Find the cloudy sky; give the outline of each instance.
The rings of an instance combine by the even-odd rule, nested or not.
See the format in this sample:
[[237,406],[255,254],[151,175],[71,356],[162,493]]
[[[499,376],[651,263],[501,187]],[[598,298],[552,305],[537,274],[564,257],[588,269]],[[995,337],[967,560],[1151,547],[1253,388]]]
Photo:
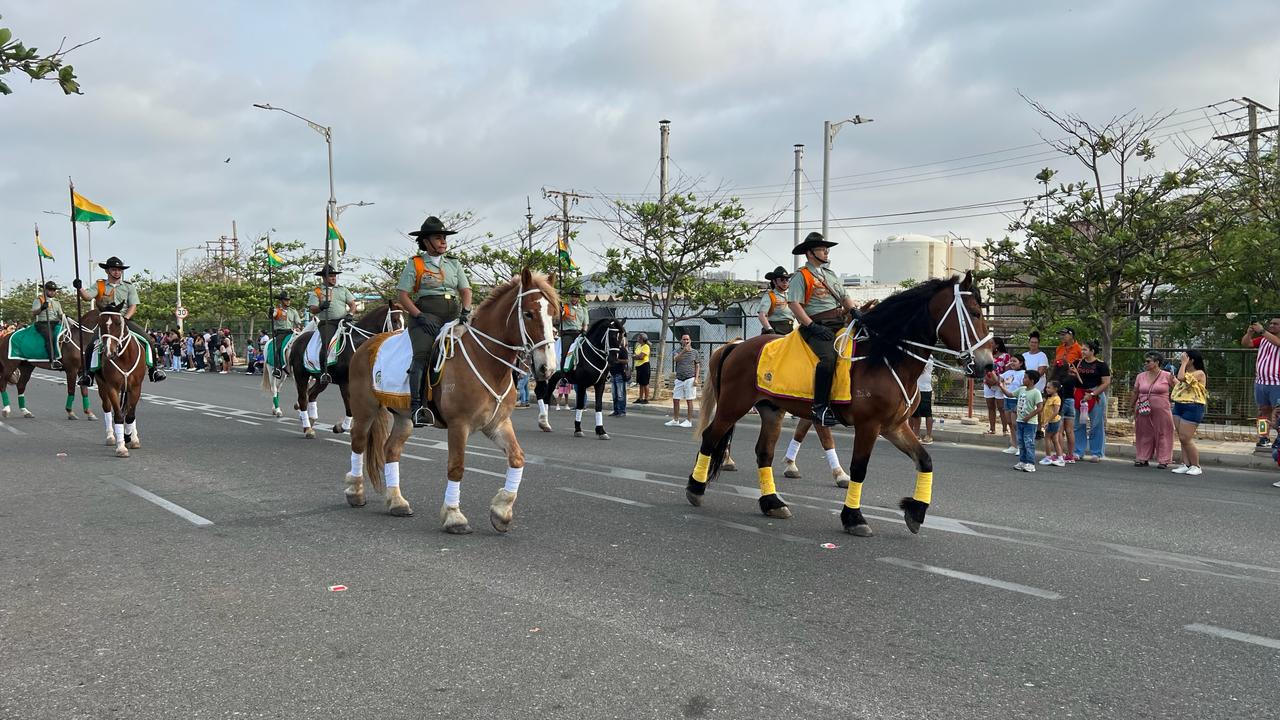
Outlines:
[[[1265,1],[1179,2],[739,2],[704,0],[630,2],[414,1],[208,2],[59,0],[3,7],[1,25],[42,50],[102,36],[71,56],[85,94],[66,98],[53,84],[29,84],[8,76],[15,94],[0,98],[0,270],[6,283],[36,274],[31,224],[39,221],[60,280],[71,276],[69,223],[42,210],[67,211],[67,176],[85,196],[113,210],[117,226],[94,225],[94,255],[118,255],[134,266],[172,274],[175,250],[228,234],[235,219],[242,241],[275,228],[279,237],[320,245],[328,190],[324,141],[303,123],[287,115],[253,108],[252,103],[275,104],[333,127],[337,202],[376,202],[346,212],[339,223],[355,254],[408,252],[405,236],[430,212],[473,210],[499,246],[524,222],[526,195],[538,217],[554,213],[541,189],[572,189],[604,198],[657,193],[658,120],[671,119],[671,173],[734,189],[757,212],[792,208],[793,143],[805,143],[804,232],[821,221],[822,122],[862,114],[875,122],[842,129],[831,158],[833,263],[840,272],[869,274],[872,244],[887,235],[913,232],[981,238],[1003,235],[1013,205],[899,215],[1034,195],[1036,171],[1047,165],[1079,177],[1073,164],[1045,152],[1038,133],[1055,134],[1017,95],[1019,89],[1054,109],[1100,120],[1124,111],[1174,112],[1156,170],[1175,152],[1169,141],[1240,128],[1231,104],[1209,105],[1243,95],[1276,106],[1280,4]],[[752,253],[726,268],[750,278],[789,261],[792,227],[782,224],[762,235]],[[576,259],[590,271],[608,232],[585,224]]]

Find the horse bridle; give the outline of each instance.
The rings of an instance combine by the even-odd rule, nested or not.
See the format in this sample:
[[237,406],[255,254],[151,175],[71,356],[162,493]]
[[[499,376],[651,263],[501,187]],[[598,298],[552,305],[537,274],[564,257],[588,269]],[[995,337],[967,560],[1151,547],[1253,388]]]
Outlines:
[[611,339],[613,333],[622,333],[623,329],[619,327],[607,327],[604,336],[604,347],[596,346],[584,332],[579,348],[589,348],[600,362],[599,367],[580,349],[578,355],[589,367],[598,372],[596,382],[600,382],[606,372],[609,353],[613,350]]
[[[99,329],[102,330],[101,318],[105,317],[114,316],[119,318],[122,331],[120,337],[108,331],[100,333],[104,346],[102,350],[104,361],[111,362],[113,366],[125,376],[131,375],[144,355],[145,351],[140,349],[133,365],[126,371],[115,364],[115,359],[121,355],[131,342],[137,343],[130,331],[122,313],[113,311],[99,311]],[[117,345],[114,354],[109,351],[113,342]],[[113,321],[109,321],[105,324],[109,327]]]
[[[984,337],[979,337],[975,326],[964,303],[964,297],[973,295],[973,291],[961,290],[959,282],[953,285],[953,300],[938,322],[935,328],[935,338],[939,337],[942,326],[954,311],[960,338],[960,349],[958,350],[906,340],[901,342],[932,352],[954,356],[962,367],[953,366],[935,359],[935,364],[946,369],[966,376],[972,374],[973,364],[973,351],[991,341],[994,333],[988,332]],[[908,355],[926,363],[927,359],[905,348],[900,348]]]

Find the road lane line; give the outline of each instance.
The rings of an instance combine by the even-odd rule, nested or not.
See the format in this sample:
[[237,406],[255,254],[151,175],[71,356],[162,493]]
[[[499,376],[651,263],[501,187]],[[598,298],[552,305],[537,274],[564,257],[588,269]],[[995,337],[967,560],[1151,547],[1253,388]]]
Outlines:
[[1274,649],[1280,649],[1280,640],[1241,632],[1206,624],[1194,623],[1183,626],[1184,629],[1193,632],[1201,633],[1217,637],[1261,646]]
[[1029,595],[1050,600],[1061,600],[1063,596],[1058,593],[1029,586],[930,565],[893,557],[879,557],[878,561],[897,566],[937,574],[945,577],[973,582],[979,584]]
[[624,498],[571,488],[562,486],[557,488],[559,490],[585,496],[642,508],[653,508],[653,505]]
[[198,526],[206,526],[213,525],[213,522],[186,509],[170,501],[122,479],[110,476],[105,476],[106,481],[128,492],[144,499]]
[[0,422],[0,427],[15,435],[24,435],[27,434],[3,422]]
[[255,421],[238,418],[231,418],[236,421],[244,424],[257,426],[261,424]]
[[817,541],[806,538],[779,532],[769,532],[758,527],[699,515],[685,514],[683,519],[718,525],[770,538],[783,540],[789,542],[811,545],[816,545]]

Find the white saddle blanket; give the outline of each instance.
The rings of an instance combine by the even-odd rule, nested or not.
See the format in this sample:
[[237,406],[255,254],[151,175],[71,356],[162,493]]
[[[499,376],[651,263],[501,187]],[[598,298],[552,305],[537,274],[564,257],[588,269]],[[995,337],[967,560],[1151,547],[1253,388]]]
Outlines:
[[[303,360],[305,369],[312,373],[320,373],[319,355],[320,339],[320,333],[317,329],[310,337],[306,347]],[[330,342],[325,364],[330,366],[335,365],[341,349],[340,342],[343,336],[341,325]]]
[[374,357],[372,368],[374,393],[385,407],[408,408],[410,401],[410,390],[408,372],[413,356],[413,350],[408,331],[400,330],[388,335],[379,335],[372,341],[377,343],[372,350]]

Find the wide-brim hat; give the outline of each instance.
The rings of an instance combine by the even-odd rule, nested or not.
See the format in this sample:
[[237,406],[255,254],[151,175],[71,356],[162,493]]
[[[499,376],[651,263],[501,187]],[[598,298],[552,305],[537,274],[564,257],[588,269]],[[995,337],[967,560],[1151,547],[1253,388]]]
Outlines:
[[118,257],[112,256],[104,263],[99,263],[99,267],[105,270],[107,269],[116,268],[124,270],[129,269],[129,266],[124,265],[122,261]]
[[1058,334],[1069,334],[1073,336],[1075,335],[1073,328],[1069,327],[1064,327],[1058,331]]
[[331,265],[327,264],[320,270],[314,273],[315,276],[320,277],[325,277],[331,275],[341,274],[341,271],[338,270]]
[[771,281],[777,279],[789,279],[791,273],[782,266],[778,266],[773,271],[765,273],[764,277],[766,281]]
[[457,231],[450,230],[446,229],[442,221],[437,216],[429,216],[422,224],[419,230],[408,233],[411,236],[419,238],[426,237],[433,235],[450,235],[457,234]]
[[290,300],[291,298],[287,291],[281,291],[276,295],[276,299],[281,300]]
[[60,289],[58,285],[53,281],[51,280],[46,282],[43,286],[44,290],[55,291]]
[[803,242],[793,248],[792,255],[803,255],[813,249],[825,247],[831,247],[837,245],[838,243],[826,240],[821,233],[815,231],[808,234]]

